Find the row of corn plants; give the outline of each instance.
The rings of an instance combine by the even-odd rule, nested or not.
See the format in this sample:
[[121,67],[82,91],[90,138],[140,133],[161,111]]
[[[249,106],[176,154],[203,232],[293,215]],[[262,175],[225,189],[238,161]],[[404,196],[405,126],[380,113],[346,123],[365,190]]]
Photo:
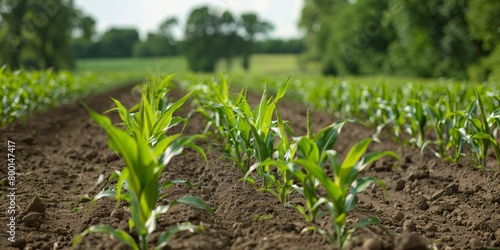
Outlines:
[[[429,150],[437,157],[447,161],[460,162],[465,158],[471,158],[474,167],[500,170],[500,152],[498,135],[500,107],[500,89],[498,85],[486,83],[482,84],[462,83],[441,80],[433,82],[410,82],[403,84],[397,80],[378,82],[373,79],[365,81],[356,80],[344,81],[331,78],[299,77],[289,83],[290,87],[286,95],[309,105],[313,109],[329,112],[340,118],[354,117],[376,128],[377,134],[387,131],[393,134],[395,140],[403,144],[410,144],[418,148],[422,151]],[[280,87],[279,81],[271,79],[268,83],[270,90],[277,92]],[[488,154],[493,154],[496,158],[496,163],[487,165]],[[255,90],[261,86],[254,86]]]
[[74,74],[68,71],[62,71],[56,72],[51,70],[43,71],[33,71],[21,70],[11,71],[6,65],[0,68],[0,127],[4,127],[16,119],[23,119],[32,112],[55,107],[62,104],[68,103],[92,93],[103,91],[116,86],[124,81],[116,76],[110,76],[100,77],[90,73]]
[[[385,189],[384,183],[372,177],[358,177],[359,173],[369,164],[384,156],[399,157],[394,153],[389,151],[372,153],[365,153],[372,139],[361,140],[352,147],[341,163],[338,153],[332,149],[344,124],[353,120],[340,121],[324,128],[315,134],[312,130],[311,117],[307,117],[307,135],[297,137],[286,120],[282,118],[277,103],[284,96],[290,82],[289,78],[278,87],[276,95],[268,97],[266,87],[259,102],[252,110],[246,87],[235,95],[231,94],[226,80],[221,76],[222,80],[199,82],[187,80],[180,84],[184,87],[194,91],[194,102],[198,111],[206,117],[208,124],[206,131],[218,138],[225,152],[225,156],[232,160],[243,175],[242,180],[252,184],[259,190],[270,193],[286,206],[294,207],[307,222],[314,223],[318,217],[329,215],[333,225],[333,229],[322,229],[314,226],[310,228],[326,235],[332,244],[336,244],[341,249],[351,238],[352,234],[357,228],[374,223],[380,225],[377,219],[373,217],[360,220],[355,226],[348,227],[347,216],[357,205],[357,194],[363,191],[373,183],[378,183]],[[292,192],[297,192],[305,198],[305,206],[290,203],[289,197]],[[318,189],[324,189],[327,195],[323,197]]]
[[[147,249],[152,235],[157,229],[157,219],[175,205],[181,203],[188,204],[214,213],[213,209],[198,197],[188,196],[166,202],[159,203],[159,199],[167,199],[164,190],[174,184],[181,183],[191,184],[185,180],[173,180],[160,184],[160,178],[172,158],[182,153],[184,147],[189,147],[199,152],[206,159],[204,151],[193,142],[202,135],[185,136],[181,133],[169,135],[168,131],[174,126],[187,124],[188,119],[174,116],[174,112],[184,105],[191,93],[172,103],[167,95],[172,75],[161,81],[155,79],[136,88],[140,93],[141,98],[139,103],[128,109],[118,100],[114,99],[115,107],[111,111],[117,111],[122,121],[120,124],[114,125],[108,117],[95,112],[85,105],[92,119],[106,131],[109,137],[109,147],[117,153],[125,162],[125,167],[111,175],[105,188],[92,200],[92,204],[97,200],[104,197],[113,198],[117,200],[117,206],[123,201],[127,203],[131,213],[129,221],[129,231],[135,231],[138,239],[131,236],[129,232],[106,225],[96,225],[89,228],[75,238],[73,244],[75,245],[86,235],[93,233],[106,233],[123,242],[133,249]],[[181,231],[202,229],[203,228],[186,222],[172,227],[160,234],[153,249],[160,249],[166,245],[174,234]]]
[[[465,157],[471,158],[475,167],[482,168],[487,168],[486,162],[488,151],[493,151],[497,161],[497,167],[500,171],[500,149],[498,143],[498,128],[500,124],[500,91],[496,85],[472,85],[447,82],[435,84],[426,83],[401,85],[397,84],[391,85],[386,83],[374,84],[357,84],[342,82],[338,83],[325,81],[312,82],[308,81],[295,81],[296,89],[301,89],[295,95],[304,97],[302,101],[312,104],[314,108],[328,110],[341,117],[351,116],[361,119],[378,128],[378,134],[384,129],[392,132],[396,140],[414,145],[422,150],[428,149],[437,157],[454,162],[459,162]],[[320,92],[323,96],[315,98]]]

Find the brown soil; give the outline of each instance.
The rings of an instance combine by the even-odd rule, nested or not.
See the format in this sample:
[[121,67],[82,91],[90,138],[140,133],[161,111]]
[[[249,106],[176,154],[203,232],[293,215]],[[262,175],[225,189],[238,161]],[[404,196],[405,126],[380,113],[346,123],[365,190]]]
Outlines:
[[[123,168],[123,162],[108,149],[106,133],[93,122],[80,104],[75,103],[52,110],[32,115],[26,123],[16,122],[0,132],[0,139],[5,157],[7,140],[16,142],[16,186],[16,243],[9,243],[6,225],[9,221],[7,189],[7,164],[2,164],[1,215],[0,249],[69,249],[73,238],[91,225],[107,224],[127,230],[129,214],[122,204],[115,208],[116,202],[105,198],[98,201],[89,215],[89,203],[82,200],[83,195],[94,196],[104,185],[96,183],[101,174],[106,178],[114,171]],[[403,148],[386,137],[381,144],[373,144],[371,150],[393,150],[402,157],[400,163],[390,159],[382,160],[367,169],[363,174],[375,176],[385,181],[388,191],[386,197],[378,186],[360,196],[360,206],[350,215],[349,222],[372,215],[378,217],[388,230],[388,234],[373,226],[358,231],[359,241],[353,241],[347,249],[424,249],[420,242],[441,249],[499,248],[500,243],[500,176],[498,172],[474,170],[467,164],[453,164],[444,162],[410,147]],[[199,209],[184,205],[177,205],[159,219],[160,230],[185,221],[204,225],[206,230],[202,232],[178,234],[167,249],[333,249],[324,236],[310,232],[299,234],[308,225],[293,208],[285,207],[269,194],[260,192],[238,180],[243,176],[228,160],[221,158],[222,152],[213,141],[199,142],[207,152],[208,164],[199,155],[190,150],[178,157],[166,168],[163,179],[187,179],[195,185],[192,189],[181,185],[172,187],[166,200],[189,195],[198,195],[218,210],[215,216]],[[129,107],[134,100],[129,87],[83,100],[93,109],[101,113],[113,107],[109,96],[122,100]],[[335,149],[344,153],[357,141],[371,136],[373,131],[360,125],[351,124],[344,127]],[[283,102],[280,109],[284,118],[291,121],[297,136],[305,133],[305,107],[296,104]],[[84,238],[76,249],[128,249],[124,245],[102,234],[95,234]],[[202,133],[204,126],[202,119],[194,113],[184,134]],[[334,117],[314,112],[313,117],[315,130],[335,122]],[[326,219],[319,219],[318,224],[322,226],[330,225]],[[294,195],[292,201],[301,202],[300,196]],[[117,115],[112,113],[112,117],[117,121]]]

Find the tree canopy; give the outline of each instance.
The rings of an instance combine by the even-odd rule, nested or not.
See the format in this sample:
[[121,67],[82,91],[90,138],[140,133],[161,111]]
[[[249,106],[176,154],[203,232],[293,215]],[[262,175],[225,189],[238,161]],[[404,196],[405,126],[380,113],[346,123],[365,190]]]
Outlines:
[[243,59],[243,67],[248,70],[249,66],[249,58],[252,51],[255,36],[259,34],[267,34],[272,28],[271,24],[258,18],[257,14],[251,13],[242,14],[240,18],[234,17],[231,13],[227,11],[219,13],[207,6],[204,6],[193,10],[188,18],[184,33],[185,38],[183,52],[187,58],[189,67],[195,71],[203,71],[208,72],[213,71],[218,60],[224,58],[230,68],[232,59],[235,55],[242,55]]
[[93,24],[91,20],[87,19],[82,13],[73,6],[73,1],[69,0],[53,0],[47,1],[25,0],[2,0],[0,3],[0,15],[1,19],[0,32],[0,64],[9,64],[11,68],[28,67],[45,69],[51,67],[56,69],[70,67],[74,66],[73,55],[70,40],[72,33],[75,29],[80,29],[84,36],[89,36],[91,32]]
[[497,45],[500,40],[500,2],[484,0],[440,0],[436,1],[426,0],[305,0],[299,25],[306,32],[305,41],[308,46],[308,55],[311,60],[320,60],[325,74],[397,74],[428,77],[451,77],[463,79],[469,77],[475,80],[485,80],[499,70]]

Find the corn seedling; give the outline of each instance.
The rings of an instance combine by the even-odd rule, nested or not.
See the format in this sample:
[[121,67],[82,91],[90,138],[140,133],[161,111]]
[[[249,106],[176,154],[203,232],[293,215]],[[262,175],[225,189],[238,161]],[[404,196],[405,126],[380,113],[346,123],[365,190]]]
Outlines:
[[[320,130],[317,134],[313,134],[310,115],[308,111],[307,116],[307,125],[308,131],[306,136],[295,138],[297,159],[303,161],[309,162],[323,168],[327,162],[327,157],[326,152],[332,149],[338,138],[340,132],[342,128],[347,121],[343,121],[337,122]],[[288,164],[289,171],[298,181],[301,186],[293,185],[294,189],[304,197],[306,202],[305,207],[303,207],[299,204],[290,204],[309,222],[314,222],[317,216],[320,215],[320,207],[328,200],[317,196],[318,187],[320,183],[311,171],[305,171],[296,164]]]
[[333,173],[333,179],[329,177],[324,168],[318,164],[316,160],[304,159],[298,159],[293,162],[303,167],[309,173],[316,178],[319,183],[324,187],[328,195],[326,203],[333,225],[333,234],[326,231],[319,231],[325,234],[332,243],[336,243],[340,250],[350,239],[355,229],[371,223],[379,223],[374,218],[362,220],[351,229],[347,229],[347,223],[346,218],[349,212],[353,210],[357,205],[357,194],[363,192],[373,183],[377,183],[385,190],[385,186],[383,182],[373,177],[358,177],[359,172],[363,170],[366,166],[380,158],[385,156],[398,157],[394,152],[388,151],[371,153],[365,154],[366,150],[372,139],[366,139],[359,142],[352,147],[342,163],[340,164],[339,157],[335,150],[327,150],[324,152]]
[[[118,199],[122,199],[130,203],[132,217],[129,221],[130,229],[134,228],[139,238],[138,243],[125,231],[105,225],[92,226],[74,239],[73,245],[77,244],[85,235],[93,233],[106,233],[123,242],[133,249],[148,249],[148,243],[151,235],[157,228],[157,219],[161,214],[166,213],[171,206],[180,203],[192,205],[214,213],[213,209],[200,199],[196,197],[188,196],[172,201],[167,205],[157,206],[160,186],[159,181],[161,173],[172,157],[178,154],[190,140],[177,140],[175,136],[163,138],[152,147],[148,140],[141,134],[144,130],[140,131],[133,136],[113,126],[109,118],[98,114],[87,108],[91,116],[109,135],[109,147],[123,157],[127,165],[119,174],[119,179],[116,193]],[[182,224],[171,228],[160,234],[155,250],[167,245],[173,234],[180,231],[199,229],[200,227],[189,224]],[[121,192],[122,183],[127,191],[123,196]]]
[[[276,108],[276,113],[277,119],[272,128],[273,138],[276,137],[278,138],[276,149],[272,156],[267,157],[264,161],[257,161],[245,175],[243,179],[253,185],[261,191],[269,192],[277,198],[281,202],[286,205],[288,204],[288,199],[289,195],[292,190],[293,182],[291,173],[288,170],[287,162],[291,161],[295,157],[296,148],[289,138],[289,135],[293,136],[293,132],[286,122],[282,118],[279,112],[278,108]],[[255,180],[249,176],[251,173],[260,167],[276,167],[275,171],[271,169],[269,171],[261,173],[261,175],[264,179],[265,183],[262,187],[258,187]]]
[[460,134],[464,139],[471,149],[474,161],[477,167],[482,168],[486,168],[486,159],[490,145],[493,147],[497,158],[497,163],[500,171],[500,150],[498,141],[496,139],[496,128],[494,125],[500,124],[500,109],[496,109],[489,116],[485,111],[482,99],[478,91],[476,93],[476,99],[472,102],[468,111],[458,111],[456,114],[466,119],[465,126],[458,130]]
[[[160,140],[165,137],[165,133],[171,128],[181,123],[187,124],[187,119],[173,116],[174,112],[183,106],[192,93],[192,91],[180,99],[169,105],[167,95],[170,81],[173,76],[172,74],[164,79],[161,83],[157,83],[138,85],[142,87],[141,94],[141,101],[129,110],[119,101],[113,98],[116,107],[108,111],[117,111],[123,122],[122,123],[126,128],[126,132],[132,134],[145,136],[151,146],[153,146]],[[203,154],[201,149],[192,144],[190,146],[197,151]],[[137,110],[139,112],[131,112]]]

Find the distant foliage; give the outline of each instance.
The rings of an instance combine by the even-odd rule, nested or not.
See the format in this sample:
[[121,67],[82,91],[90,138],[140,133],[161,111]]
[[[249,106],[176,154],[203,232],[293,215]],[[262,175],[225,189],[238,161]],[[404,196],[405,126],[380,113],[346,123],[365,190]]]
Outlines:
[[453,0],[448,1],[390,0],[348,0],[334,1],[306,0],[302,12],[300,25],[306,32],[305,41],[309,47],[308,54],[311,59],[320,60],[325,74],[394,74],[427,77],[449,77],[461,79],[468,78],[478,81],[500,81],[500,66],[497,45],[500,40],[500,14],[500,1],[478,0],[463,1]]
[[56,69],[72,68],[74,65],[74,59],[70,43],[72,31],[79,31],[83,37],[87,36],[91,31],[87,25],[90,24],[88,19],[73,5],[73,1],[65,0],[39,1],[31,0],[4,0],[0,2],[0,65],[4,64],[8,64],[11,68],[16,69],[23,67],[27,68],[42,69],[52,68]]
[[255,37],[260,34],[266,34],[274,28],[270,23],[259,19],[256,14],[250,13],[243,13],[239,19],[235,17],[229,12],[219,13],[207,6],[193,10],[189,16],[184,31],[185,40],[183,44],[183,53],[187,58],[188,64],[191,70],[196,71],[210,72],[214,71],[216,63],[220,59],[225,59],[230,69],[233,57],[239,55],[243,56],[243,67],[248,71],[249,65],[249,58],[253,51],[253,46],[255,41]]

